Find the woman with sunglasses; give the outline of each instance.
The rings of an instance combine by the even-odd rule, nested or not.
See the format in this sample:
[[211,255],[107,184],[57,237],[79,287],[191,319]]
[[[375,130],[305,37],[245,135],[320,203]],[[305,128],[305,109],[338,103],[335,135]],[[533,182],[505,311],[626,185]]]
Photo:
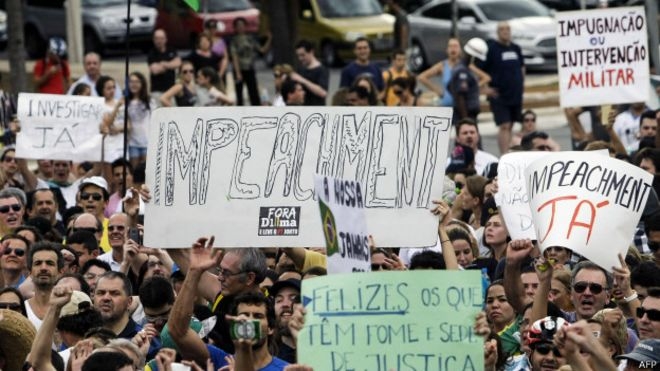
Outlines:
[[392,81],[392,93],[399,98],[399,102],[396,106],[419,106],[418,96],[415,92],[416,86],[416,81],[414,77],[399,77]]
[[172,99],[174,99],[177,107],[190,107],[195,106],[197,99],[196,93],[197,89],[195,81],[195,70],[193,64],[189,61],[183,61],[179,70],[179,82],[174,85],[159,97],[160,102],[163,107],[172,107]]
[[3,282],[5,287],[13,287],[18,288],[25,280],[27,276],[27,255],[29,252],[30,243],[26,239],[19,235],[15,234],[6,234],[0,242],[2,249],[2,254],[0,259],[0,263]]
[[0,290],[0,309],[8,309],[20,313],[27,318],[26,310],[23,297],[19,290],[13,287],[6,287]]

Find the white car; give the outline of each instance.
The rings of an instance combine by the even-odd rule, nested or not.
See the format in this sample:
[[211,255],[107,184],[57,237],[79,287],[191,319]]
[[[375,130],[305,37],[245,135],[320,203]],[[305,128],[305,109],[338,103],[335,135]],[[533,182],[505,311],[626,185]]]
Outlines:
[[[474,37],[485,39],[496,38],[497,22],[508,21],[511,27],[513,41],[520,46],[528,69],[539,69],[556,70],[556,23],[550,10],[535,0],[456,0],[458,11],[458,33],[462,43]],[[420,71],[446,57],[445,51],[450,34],[452,13],[451,8],[451,0],[432,0],[408,15],[410,30],[410,64],[412,69]]]
[[0,50],[4,50],[6,47],[8,39],[7,32],[7,19],[6,12],[1,10],[0,11]]

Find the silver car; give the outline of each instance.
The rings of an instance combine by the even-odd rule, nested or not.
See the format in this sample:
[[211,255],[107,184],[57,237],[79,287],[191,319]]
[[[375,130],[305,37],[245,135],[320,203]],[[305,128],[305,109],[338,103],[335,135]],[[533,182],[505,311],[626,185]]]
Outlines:
[[[479,37],[485,39],[496,38],[497,22],[508,21],[511,27],[513,41],[520,46],[528,69],[549,70],[556,70],[556,24],[552,12],[546,7],[535,0],[456,0],[457,4],[458,32],[460,39],[463,43],[473,37]],[[451,0],[433,0],[408,15],[410,30],[410,68],[420,71],[446,57],[445,51],[451,28]]]
[[0,50],[4,50],[6,48],[8,39],[7,30],[7,17],[6,12],[0,10]]
[[[125,41],[126,26],[127,0],[81,0],[82,7],[83,39],[85,51],[103,52],[106,48],[122,46]],[[64,0],[24,0],[23,14],[25,46],[29,56],[33,58],[42,56],[46,49],[48,38],[56,36],[66,38],[66,13]],[[154,29],[156,18],[156,9],[138,5],[137,1],[133,1],[131,7],[131,31],[130,38],[134,46],[139,46],[145,49],[152,45],[151,36]],[[0,0],[0,9],[5,9],[5,0]]]

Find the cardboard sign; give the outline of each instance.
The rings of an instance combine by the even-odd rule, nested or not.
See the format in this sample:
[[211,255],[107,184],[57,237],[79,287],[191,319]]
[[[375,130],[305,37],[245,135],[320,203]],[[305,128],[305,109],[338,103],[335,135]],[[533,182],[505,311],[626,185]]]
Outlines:
[[625,256],[627,250],[632,241],[635,228],[639,221],[652,186],[652,175],[635,166],[619,160],[589,152],[561,152],[551,154],[533,162],[525,171],[530,205],[538,239],[542,251],[551,246],[562,246],[573,250],[609,271],[614,266],[620,266],[617,254],[621,253]]
[[371,257],[368,236],[369,236],[364,213],[364,187],[358,182],[317,175],[315,179],[315,190],[319,204],[321,219],[327,254],[327,267],[328,273],[366,272],[371,271]]
[[17,115],[21,123],[21,131],[17,134],[16,149],[16,157],[31,159],[44,159],[80,161],[99,161],[101,157],[101,151],[102,135],[98,132],[104,110],[104,100],[100,97],[75,96],[42,94],[19,93]]
[[509,233],[512,239],[537,239],[527,193],[524,171],[529,164],[538,159],[549,154],[549,152],[542,152],[514,152],[503,155],[500,159],[498,167],[498,191],[494,196],[497,205],[500,209]]
[[205,107],[201,108],[161,108],[152,112],[146,174],[153,200],[146,207],[146,230],[145,245],[168,248],[190,246],[191,236],[216,235],[216,245],[226,247],[273,247],[324,246],[324,239],[314,189],[314,174],[353,180],[363,185],[365,214],[375,227],[371,231],[382,247],[399,246],[425,247],[435,245],[437,219],[428,210],[433,200],[441,198],[452,111],[448,108],[366,107]]
[[560,93],[560,103],[562,107],[591,106],[595,105],[645,102],[649,96],[649,64],[650,52],[647,46],[647,28],[644,7],[635,7],[572,11],[572,12],[556,12],[557,26],[557,51]]
[[321,277],[303,281],[302,289],[303,303],[306,309],[305,324],[300,332],[297,347],[298,362],[313,367],[315,371],[337,371],[360,370],[380,371],[401,370],[483,370],[483,339],[473,333],[474,318],[481,309],[483,300],[480,271],[438,271],[422,270],[403,272],[380,272],[345,274]]

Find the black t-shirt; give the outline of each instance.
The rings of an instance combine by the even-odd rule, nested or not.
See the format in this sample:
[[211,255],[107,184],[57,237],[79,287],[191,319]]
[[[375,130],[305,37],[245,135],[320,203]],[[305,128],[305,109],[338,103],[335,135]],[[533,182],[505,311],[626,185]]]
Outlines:
[[[329,73],[327,69],[323,65],[319,65],[319,66],[311,69],[301,68],[297,72],[306,79],[320,86],[327,91],[329,83]],[[325,98],[314,94],[305,88],[305,94],[304,105],[309,106],[325,106],[326,104]]]
[[184,58],[189,61],[194,65],[195,71],[198,71],[205,67],[209,67],[213,68],[217,72],[218,72],[220,60],[220,57],[214,53],[213,53],[208,57],[198,54],[196,50],[194,50]]
[[522,104],[523,87],[524,79],[522,68],[524,65],[524,59],[520,48],[517,44],[511,43],[507,45],[502,44],[494,40],[489,40],[487,58],[485,62],[477,61],[477,66],[481,68],[492,77],[490,86],[496,89],[498,93],[497,97],[491,99],[505,105],[518,105]]
[[[176,78],[176,71],[169,69],[163,73],[155,75],[150,72],[150,84],[152,92],[165,92],[175,84]],[[147,62],[150,66],[150,64],[163,61],[170,61],[178,57],[176,50],[168,46],[164,52],[161,52],[154,48],[148,53]]]

